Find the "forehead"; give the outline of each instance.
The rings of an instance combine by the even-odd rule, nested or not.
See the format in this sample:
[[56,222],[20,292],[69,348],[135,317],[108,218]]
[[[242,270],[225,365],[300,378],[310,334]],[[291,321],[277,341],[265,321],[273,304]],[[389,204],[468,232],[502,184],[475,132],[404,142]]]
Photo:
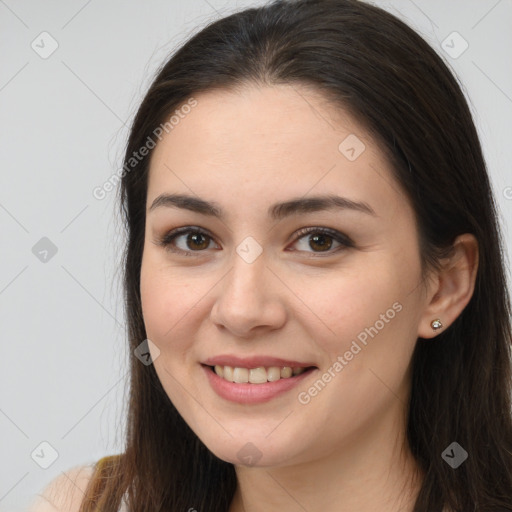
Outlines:
[[182,157],[189,159],[205,161],[227,158],[251,159],[251,163],[269,162],[272,157],[285,158],[285,162],[299,161],[304,154],[314,157],[314,161],[320,161],[340,156],[338,145],[346,135],[355,134],[360,140],[369,139],[367,135],[348,114],[330,108],[320,94],[298,86],[281,85],[273,87],[263,87],[247,86],[237,90],[217,90],[195,96],[197,104],[189,113],[180,117],[179,121],[155,148],[153,159],[166,156],[177,161]]
[[315,193],[339,192],[348,197],[353,196],[378,205],[402,195],[387,161],[368,133],[347,113],[340,109],[334,109],[320,93],[295,85],[281,85],[270,87],[248,86],[238,90],[211,91],[194,97],[198,104],[187,111],[157,145],[151,158],[148,193],[148,205],[161,192],[187,192],[214,199],[228,206],[244,199],[255,207],[260,203],[266,204],[283,199]]

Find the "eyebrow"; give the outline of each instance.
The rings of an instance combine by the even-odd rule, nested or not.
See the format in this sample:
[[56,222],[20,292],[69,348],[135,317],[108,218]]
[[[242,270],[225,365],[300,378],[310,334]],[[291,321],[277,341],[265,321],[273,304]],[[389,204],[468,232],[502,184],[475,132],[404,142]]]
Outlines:
[[[297,214],[302,214],[320,211],[333,210],[351,210],[360,212],[374,216],[377,216],[375,212],[367,203],[352,200],[335,195],[321,195],[304,198],[295,198],[287,201],[274,204],[269,207],[268,212],[269,217],[274,220],[279,220]],[[160,207],[180,208],[192,211],[203,215],[210,216],[225,220],[225,215],[221,208],[217,203],[207,201],[197,197],[183,194],[160,194],[153,202],[148,211],[152,211]]]

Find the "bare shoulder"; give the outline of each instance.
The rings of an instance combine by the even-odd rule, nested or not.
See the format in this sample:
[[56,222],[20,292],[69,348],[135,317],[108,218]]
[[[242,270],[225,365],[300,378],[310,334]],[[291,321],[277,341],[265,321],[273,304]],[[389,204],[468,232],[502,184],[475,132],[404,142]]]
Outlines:
[[94,472],[94,465],[83,465],[74,467],[62,473],[49,483],[43,490],[33,501],[28,512],[78,512],[81,504],[88,484]]

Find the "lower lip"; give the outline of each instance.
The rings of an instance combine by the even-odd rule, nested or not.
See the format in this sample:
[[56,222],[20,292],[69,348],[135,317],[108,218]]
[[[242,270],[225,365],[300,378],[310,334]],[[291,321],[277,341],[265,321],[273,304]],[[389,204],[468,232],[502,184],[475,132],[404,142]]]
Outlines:
[[220,377],[208,366],[202,364],[202,366],[213,389],[220,397],[233,402],[245,404],[252,404],[266,402],[290,390],[299,384],[317,369],[311,368],[299,375],[287,378],[282,378],[276,381],[259,384],[243,383],[232,383]]

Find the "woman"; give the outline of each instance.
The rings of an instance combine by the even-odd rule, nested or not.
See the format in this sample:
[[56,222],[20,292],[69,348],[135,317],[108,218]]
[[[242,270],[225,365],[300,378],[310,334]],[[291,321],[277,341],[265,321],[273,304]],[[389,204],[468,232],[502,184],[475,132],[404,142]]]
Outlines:
[[68,510],[100,511],[134,510],[246,512],[263,510],[410,511],[419,512],[512,510],[512,436],[510,390],[510,310],[496,210],[480,144],[463,92],[444,63],[419,35],[385,10],[354,0],[279,1],[220,19],[191,38],[159,71],[134,120],[125,155],[120,198],[128,236],[125,257],[125,294],[131,351],[131,392],[125,453],[103,459],[81,481],[84,492]]

